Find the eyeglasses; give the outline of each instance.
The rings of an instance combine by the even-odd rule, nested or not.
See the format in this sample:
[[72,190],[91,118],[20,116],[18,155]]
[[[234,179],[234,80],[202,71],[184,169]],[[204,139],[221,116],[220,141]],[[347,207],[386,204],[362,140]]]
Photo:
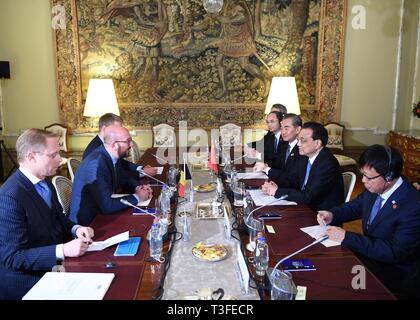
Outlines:
[[312,140],[313,141],[315,140],[312,138],[297,138],[298,142],[301,142],[299,143],[303,144],[307,142]]
[[126,140],[117,141],[119,140],[113,142],[120,143],[125,143],[129,144],[129,145],[133,143],[133,140],[130,138]]
[[42,152],[37,151],[33,151],[33,153],[35,153],[39,154],[44,155],[52,159],[53,159],[60,155],[60,153],[58,152],[56,152],[49,154]]
[[359,170],[360,174],[368,180],[371,181],[369,180],[373,180],[381,176],[380,174],[376,176],[372,177],[367,176],[363,171]]

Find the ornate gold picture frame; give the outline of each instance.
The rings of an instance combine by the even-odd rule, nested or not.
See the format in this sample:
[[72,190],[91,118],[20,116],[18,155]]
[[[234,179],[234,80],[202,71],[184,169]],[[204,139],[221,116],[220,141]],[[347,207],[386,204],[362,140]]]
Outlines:
[[340,112],[345,28],[348,0],[226,0],[222,11],[218,14],[207,13],[199,0],[51,0],[52,8],[59,6],[65,14],[65,27],[54,29],[57,71],[57,83],[61,120],[73,132],[92,131],[89,122],[82,116],[89,78],[113,78],[121,115],[129,128],[149,128],[159,123],[167,123],[176,127],[180,120],[186,120],[189,127],[213,128],[232,122],[244,127],[261,127],[270,81],[273,76],[292,76],[296,78],[303,117],[325,123],[338,120]]

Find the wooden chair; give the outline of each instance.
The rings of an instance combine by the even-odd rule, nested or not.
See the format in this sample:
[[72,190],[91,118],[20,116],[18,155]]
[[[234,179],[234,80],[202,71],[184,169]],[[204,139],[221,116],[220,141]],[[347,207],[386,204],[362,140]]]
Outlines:
[[154,134],[153,145],[155,147],[175,147],[176,145],[176,138],[175,131],[174,127],[171,126],[167,124],[160,124],[153,127],[153,136]]
[[72,182],[74,181],[74,177],[77,170],[81,162],[81,161],[75,158],[69,158],[67,164],[68,169],[70,177]]
[[344,136],[345,126],[339,123],[331,122],[324,125],[324,126],[328,132],[328,141],[327,146],[334,154],[338,161],[340,165],[344,169],[348,169],[355,172],[357,165],[356,160],[350,157],[344,155]]
[[352,172],[348,171],[349,172],[344,172],[342,173],[344,185],[344,190],[345,202],[349,202],[351,198],[352,193],[356,182],[356,174]]
[[52,180],[52,182],[56,190],[57,195],[59,202],[63,208],[63,212],[64,216],[69,214],[72,189],[72,181],[69,179],[63,176],[54,176]]

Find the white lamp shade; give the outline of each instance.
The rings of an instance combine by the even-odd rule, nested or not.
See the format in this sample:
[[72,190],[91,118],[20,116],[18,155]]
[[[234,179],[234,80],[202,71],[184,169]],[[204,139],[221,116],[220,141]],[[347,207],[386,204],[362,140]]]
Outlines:
[[119,110],[115,92],[113,83],[112,79],[90,79],[87,94],[85,106],[83,115],[87,117],[99,117],[107,113],[113,113],[119,115]]
[[288,113],[300,114],[300,108],[297,91],[296,82],[294,77],[273,77],[272,80],[270,89],[265,110],[265,114],[271,113],[270,112],[273,104],[279,103],[283,105],[287,108]]

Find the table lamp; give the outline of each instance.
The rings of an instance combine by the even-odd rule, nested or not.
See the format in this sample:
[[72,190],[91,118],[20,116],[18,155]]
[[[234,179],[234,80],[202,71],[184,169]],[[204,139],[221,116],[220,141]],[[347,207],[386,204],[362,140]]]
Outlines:
[[272,80],[270,89],[266,104],[265,113],[266,114],[270,113],[273,104],[279,103],[283,105],[287,108],[287,113],[293,113],[298,115],[301,113],[300,108],[297,91],[296,82],[294,77],[273,77]]
[[118,115],[120,115],[117,101],[114,87],[112,79],[90,79],[89,83],[84,111],[83,115],[86,117],[99,117],[107,113],[112,113]]

